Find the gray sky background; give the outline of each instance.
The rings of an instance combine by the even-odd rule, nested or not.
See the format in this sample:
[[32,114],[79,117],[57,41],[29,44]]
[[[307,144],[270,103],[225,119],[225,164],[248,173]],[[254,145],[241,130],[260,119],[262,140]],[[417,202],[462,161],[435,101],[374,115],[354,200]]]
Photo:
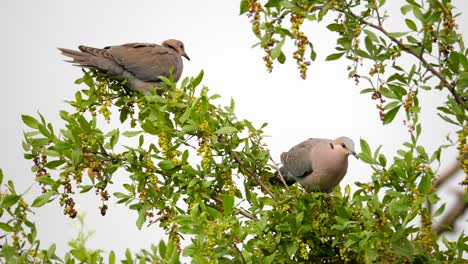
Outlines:
[[[383,143],[383,152],[390,158],[408,137],[400,113],[393,124],[382,127],[375,104],[367,95],[360,95],[359,91],[367,87],[363,79],[358,87],[347,76],[346,68],[350,63],[344,60],[324,62],[326,55],[332,53],[336,36],[325,29],[323,25],[307,26],[307,32],[316,47],[318,58],[309,69],[307,81],[301,80],[290,54],[286,65],[276,65],[272,74],[267,73],[262,60],[263,51],[250,48],[256,41],[247,18],[239,15],[239,1],[206,0],[202,1],[119,1],[72,1],[49,0],[37,1],[17,0],[4,2],[0,12],[0,26],[3,39],[0,43],[4,58],[0,68],[4,97],[0,110],[2,117],[0,165],[7,179],[13,179],[21,193],[32,185],[28,198],[39,194],[39,188],[33,181],[34,175],[30,170],[32,163],[23,159],[22,132],[26,129],[21,120],[21,114],[35,115],[38,110],[58,129],[63,123],[57,114],[60,109],[69,109],[63,101],[71,99],[78,88],[73,82],[81,76],[81,70],[64,62],[56,47],[75,48],[81,44],[97,47],[134,42],[146,42],[161,43],[164,39],[175,38],[184,42],[191,61],[184,61],[183,77],[197,75],[201,69],[205,71],[204,85],[208,86],[211,92],[223,95],[218,104],[228,104],[232,97],[236,100],[238,118],[247,118],[259,127],[264,121],[269,124],[265,130],[268,135],[267,142],[277,163],[281,152],[309,137],[335,138],[344,135],[352,137],[358,146],[359,138],[367,139],[373,149]],[[91,192],[79,198],[81,211],[87,212],[86,227],[97,232],[90,238],[88,246],[121,252],[127,247],[133,250],[148,248],[151,243],[157,244],[163,236],[155,226],[138,231],[135,225],[137,214],[123,206],[111,204],[106,217],[100,217],[96,195]],[[66,242],[75,236],[76,230],[70,226],[72,221],[63,215],[56,201],[36,211],[34,217],[43,246],[56,242],[59,254],[68,249]],[[421,142],[433,151],[442,142],[448,132],[455,139],[454,129],[435,117],[434,105],[439,105],[446,96],[445,92],[423,93],[421,95],[423,134]],[[341,186],[349,184],[354,188],[354,181],[369,181],[371,170],[364,164],[350,157],[349,171]],[[444,152],[441,172],[453,162],[456,152],[452,149]],[[442,196],[450,200],[458,187],[455,180]],[[468,30],[467,16],[458,19],[459,29],[467,35]],[[468,11],[468,1],[458,0],[452,2],[462,11]],[[389,21],[396,31],[404,31],[404,21]],[[466,214],[459,226],[467,232]],[[401,0],[390,7],[398,9]],[[117,184],[112,190],[119,189]]]

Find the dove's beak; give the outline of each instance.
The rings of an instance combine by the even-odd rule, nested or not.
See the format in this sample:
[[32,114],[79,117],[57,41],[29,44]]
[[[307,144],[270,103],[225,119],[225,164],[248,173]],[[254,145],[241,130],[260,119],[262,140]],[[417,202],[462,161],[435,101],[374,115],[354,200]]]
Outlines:
[[356,152],[354,151],[352,151],[351,153],[356,159],[360,159],[359,158]]
[[188,60],[190,61],[190,59],[188,55],[184,52],[182,55],[184,57]]

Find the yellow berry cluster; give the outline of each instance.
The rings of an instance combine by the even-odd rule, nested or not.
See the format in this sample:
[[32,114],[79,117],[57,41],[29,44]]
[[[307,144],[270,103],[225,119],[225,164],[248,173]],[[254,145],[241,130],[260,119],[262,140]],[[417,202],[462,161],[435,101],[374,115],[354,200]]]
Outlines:
[[77,214],[77,212],[75,208],[75,203],[73,199],[74,198],[69,197],[68,193],[62,193],[62,195],[60,199],[60,205],[64,207],[64,211],[63,209],[64,215],[68,215],[71,218],[75,218]]
[[228,194],[234,196],[237,190],[237,188],[234,183],[232,179],[232,174],[231,170],[228,170],[221,174],[221,178],[222,178],[224,184],[224,188],[222,189],[227,190],[227,192]]
[[296,237],[296,243],[299,244],[299,253],[301,258],[305,260],[308,260],[309,258],[309,254],[308,245],[304,242],[303,241],[300,237]]
[[255,34],[258,35],[260,34],[260,13],[263,12],[262,5],[255,0],[243,0],[249,7],[249,9],[247,15],[251,20],[252,28]]
[[434,243],[432,236],[432,232],[431,228],[432,224],[431,216],[430,216],[428,211],[427,208],[422,208],[422,206],[421,205],[420,212],[422,225],[421,230],[421,232],[419,236],[419,240],[422,247],[429,253],[431,253],[433,249]]
[[202,162],[201,162],[203,170],[207,170],[210,168],[211,164],[211,159],[212,155],[210,143],[211,131],[208,120],[204,120],[199,126],[199,130],[202,134],[201,140],[199,144],[199,148],[197,150],[197,155],[202,156]]
[[305,60],[304,56],[306,50],[306,46],[309,42],[307,37],[304,32],[300,31],[300,27],[301,27],[304,21],[304,16],[297,14],[292,14],[290,19],[291,23],[291,32],[292,36],[295,40],[294,42],[297,49],[293,54],[294,59],[295,59],[297,64],[300,71],[301,78],[304,79],[306,78],[307,67],[310,65],[310,61]]
[[376,73],[380,73],[381,74],[385,73],[385,69],[386,65],[381,62],[377,62],[379,63],[375,63],[369,72],[369,73],[370,76],[374,76]]
[[158,133],[158,139],[159,137],[158,143],[162,150],[162,152],[166,159],[174,159],[179,153],[173,147],[171,140],[166,133],[167,132],[162,131]]
[[158,178],[156,174],[156,168],[153,162],[150,158],[146,158],[148,159],[145,159],[144,164],[146,171],[146,176],[149,180],[150,183],[153,187],[156,192],[159,192],[160,190],[159,186],[158,185]]
[[404,107],[406,111],[407,112],[409,113],[412,106],[413,106],[415,93],[414,91],[410,90],[407,95],[406,99],[404,103]]
[[461,168],[462,168],[466,175],[465,179],[462,183],[465,187],[465,191],[468,192],[468,144],[467,140],[468,134],[468,127],[464,127],[464,129],[460,131],[458,135],[458,139],[459,143],[457,147],[459,154],[457,158],[460,164]]

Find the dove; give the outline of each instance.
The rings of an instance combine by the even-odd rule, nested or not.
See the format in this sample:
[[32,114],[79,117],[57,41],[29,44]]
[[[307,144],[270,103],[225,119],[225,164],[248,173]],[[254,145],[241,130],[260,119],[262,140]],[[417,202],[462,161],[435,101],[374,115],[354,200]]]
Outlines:
[[187,60],[191,60],[184,49],[184,45],[181,41],[173,39],[169,39],[164,41],[161,45],[149,43],[130,43],[114,46],[108,46],[101,49],[81,45],[78,47],[79,51],[62,48],[58,48],[62,54],[71,58],[68,62],[72,63],[76,66],[96,69],[107,73],[109,77],[118,80],[127,80],[126,86],[132,90],[147,93],[149,93],[151,87],[157,87],[161,86],[160,75],[169,79],[171,72],[176,83],[181,76],[183,68],[183,62],[181,57],[185,57]]
[[[310,138],[293,147],[287,152],[281,153],[281,162],[283,165],[279,170],[287,185],[297,182],[304,187],[307,192],[317,191],[330,192],[334,187],[338,185],[345,175],[348,167],[348,156],[351,154],[357,158],[354,148],[354,143],[349,137],[340,137],[334,140],[317,138]],[[282,183],[279,179],[278,170],[274,177],[270,178],[270,183],[277,185]]]

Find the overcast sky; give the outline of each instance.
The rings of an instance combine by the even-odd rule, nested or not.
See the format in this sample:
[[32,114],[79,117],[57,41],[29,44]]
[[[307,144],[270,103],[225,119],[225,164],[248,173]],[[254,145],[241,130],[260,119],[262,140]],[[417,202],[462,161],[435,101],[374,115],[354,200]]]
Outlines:
[[[366,139],[374,149],[382,143],[384,154],[391,155],[408,137],[400,114],[392,125],[382,127],[374,101],[358,92],[366,85],[358,87],[347,76],[348,61],[325,62],[324,57],[333,51],[336,36],[321,26],[307,27],[307,33],[313,41],[318,53],[317,61],[310,67],[307,80],[302,80],[289,53],[286,65],[275,65],[274,73],[267,73],[262,60],[263,51],[250,47],[256,43],[247,17],[238,15],[239,0],[169,1],[93,1],[89,0],[73,1],[49,0],[35,1],[17,0],[4,2],[0,11],[1,46],[3,61],[0,72],[4,94],[0,112],[3,118],[0,141],[2,147],[0,165],[7,179],[13,179],[21,192],[32,186],[29,198],[39,193],[39,187],[33,183],[34,175],[30,170],[32,163],[23,159],[21,143],[24,126],[21,121],[21,114],[35,115],[38,110],[58,129],[63,123],[58,116],[59,109],[67,108],[65,100],[72,99],[78,88],[73,82],[82,75],[80,69],[64,62],[56,47],[75,48],[81,44],[97,47],[134,42],[147,42],[160,43],[166,39],[173,38],[183,41],[191,61],[184,60],[184,71],[182,77],[197,75],[202,70],[206,71],[203,83],[214,93],[223,95],[218,104],[227,104],[232,97],[236,101],[238,117],[248,119],[258,126],[265,122],[269,124],[265,131],[270,136],[267,141],[273,155],[279,162],[279,154],[308,137],[334,138],[344,135],[351,137],[358,144],[360,138]],[[135,225],[136,213],[121,206],[111,204],[106,218],[99,215],[97,197],[91,192],[80,199],[80,210],[87,212],[86,223],[88,228],[97,231],[89,241],[89,247],[117,250],[148,248],[151,243],[158,243],[162,236],[156,228],[137,230]],[[66,243],[77,233],[71,226],[71,221],[62,214],[62,209],[54,202],[36,211],[34,216],[43,247],[55,242],[61,256],[67,249]],[[453,127],[446,125],[435,116],[434,105],[439,105],[445,98],[446,92],[435,92],[431,94],[421,94],[423,133],[422,142],[430,150],[434,150],[450,131],[454,139]],[[366,165],[354,159],[350,159],[349,171],[341,186],[370,180],[371,171]],[[444,163],[440,171],[452,164],[456,153],[453,149],[443,153]],[[468,33],[467,19],[463,17],[458,20],[460,31]],[[467,0],[452,1],[461,11],[468,10]],[[404,28],[404,22],[394,20],[392,26]],[[454,181],[449,193],[458,188]],[[467,231],[465,214],[465,233]]]

